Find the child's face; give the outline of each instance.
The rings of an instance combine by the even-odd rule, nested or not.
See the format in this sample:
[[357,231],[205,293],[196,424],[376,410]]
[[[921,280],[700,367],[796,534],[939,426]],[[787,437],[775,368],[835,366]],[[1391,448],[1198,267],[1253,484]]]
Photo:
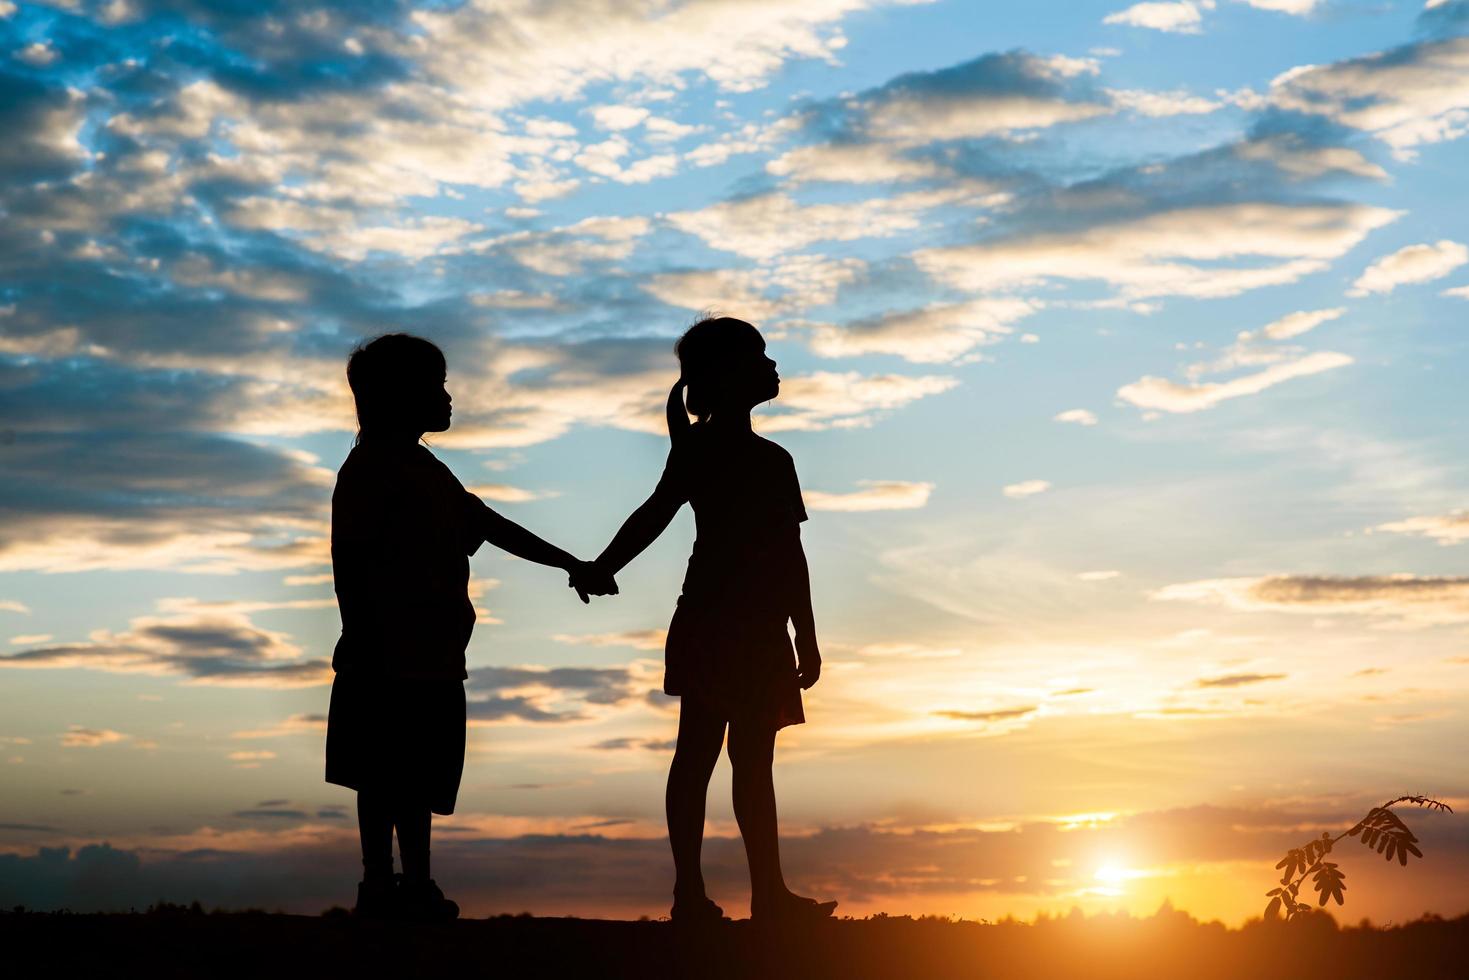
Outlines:
[[424,431],[429,432],[438,432],[447,430],[450,426],[452,413],[452,398],[446,387],[447,378],[445,377],[435,383],[427,382],[420,390],[415,407]]
[[757,345],[752,345],[742,357],[737,369],[738,385],[745,394],[745,399],[751,407],[773,399],[778,396],[780,379],[776,367],[776,361],[770,357],[766,351],[764,343],[760,341]]

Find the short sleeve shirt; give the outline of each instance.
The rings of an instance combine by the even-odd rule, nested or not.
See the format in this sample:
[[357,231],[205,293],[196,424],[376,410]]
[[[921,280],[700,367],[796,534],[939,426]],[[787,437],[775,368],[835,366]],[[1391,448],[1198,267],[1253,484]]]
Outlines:
[[469,557],[479,549],[488,522],[499,518],[477,497],[467,491],[448,468],[423,447],[363,443],[354,448],[339,471],[332,503],[331,559],[343,630],[332,659],[336,671],[368,671],[389,676],[453,679],[466,678],[465,651],[477,616],[468,594]]
[[656,493],[691,504],[696,520],[696,539],[683,587],[684,596],[697,601],[718,602],[730,601],[762,608],[790,594],[784,586],[799,539],[798,525],[808,518],[791,454],[775,443],[749,432],[721,433],[697,424],[674,445]]

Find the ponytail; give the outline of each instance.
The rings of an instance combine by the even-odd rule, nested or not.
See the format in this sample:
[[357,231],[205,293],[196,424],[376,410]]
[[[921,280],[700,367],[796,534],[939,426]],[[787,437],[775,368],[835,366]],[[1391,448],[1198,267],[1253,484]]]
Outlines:
[[686,381],[681,377],[670,390],[666,406],[666,418],[671,443],[677,445],[691,427],[689,413],[684,404],[684,393],[687,387]]

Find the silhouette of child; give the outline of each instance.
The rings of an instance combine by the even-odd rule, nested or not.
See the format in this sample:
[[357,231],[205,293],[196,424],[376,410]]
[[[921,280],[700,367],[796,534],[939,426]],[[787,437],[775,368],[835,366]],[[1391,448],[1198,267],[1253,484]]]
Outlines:
[[[801,691],[817,682],[821,666],[811,605],[808,570],[798,526],[807,519],[792,458],[783,448],[751,431],[751,408],[778,395],[779,378],[759,331],[744,321],[719,316],[695,323],[675,345],[683,376],[670,393],[668,410],[673,443],[663,475],[649,498],[633,512],[595,564],[600,576],[571,580],[590,589],[613,576],[661,534],[685,501],[692,505],[697,537],[665,645],[665,693],[681,697],[677,742],[667,784],[666,810],[676,874],[672,918],[684,922],[720,921],[724,912],[706,896],[700,860],[708,783],[728,729],[735,812],[746,849],[752,885],[751,914],[756,919],[808,919],[829,917],[836,904],[796,896],[787,889],[781,870],[772,770],[775,738],[780,727],[804,722]],[[687,392],[687,410],[699,419],[691,426],[682,401]],[[794,656],[787,623],[795,624]]]
[[[484,541],[527,560],[567,570],[600,594],[616,591],[597,571],[490,509],[419,442],[424,433],[447,430],[452,415],[443,353],[422,338],[396,333],[379,337],[353,350],[346,367],[360,425],[357,443],[340,469],[332,500],[331,553],[342,628],[332,661],[336,675],[331,694],[326,743],[326,781],[356,790],[364,871],[356,907],[358,914],[428,920],[453,919],[459,911],[429,876],[431,813],[453,814],[462,772],[466,740],[465,651],[477,616],[468,594],[469,558]],[[396,828],[403,874],[393,875],[392,840]]]

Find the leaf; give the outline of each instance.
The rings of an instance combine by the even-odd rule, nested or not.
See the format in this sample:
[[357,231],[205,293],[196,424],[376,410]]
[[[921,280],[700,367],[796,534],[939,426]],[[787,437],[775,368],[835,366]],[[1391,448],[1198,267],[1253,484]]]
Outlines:
[[1278,917],[1281,905],[1281,898],[1278,896],[1272,898],[1265,911],[1264,916],[1268,919],[1273,919]]
[[1338,905],[1344,904],[1343,894],[1345,887],[1344,881],[1345,875],[1339,869],[1338,865],[1332,862],[1323,862],[1313,877],[1313,885],[1319,893],[1319,905],[1325,906],[1329,898],[1335,898]]
[[1311,862],[1307,860],[1302,850],[1293,848],[1287,854],[1275,867],[1279,870],[1284,869],[1281,879],[1282,884],[1289,883],[1299,872],[1304,872]]

